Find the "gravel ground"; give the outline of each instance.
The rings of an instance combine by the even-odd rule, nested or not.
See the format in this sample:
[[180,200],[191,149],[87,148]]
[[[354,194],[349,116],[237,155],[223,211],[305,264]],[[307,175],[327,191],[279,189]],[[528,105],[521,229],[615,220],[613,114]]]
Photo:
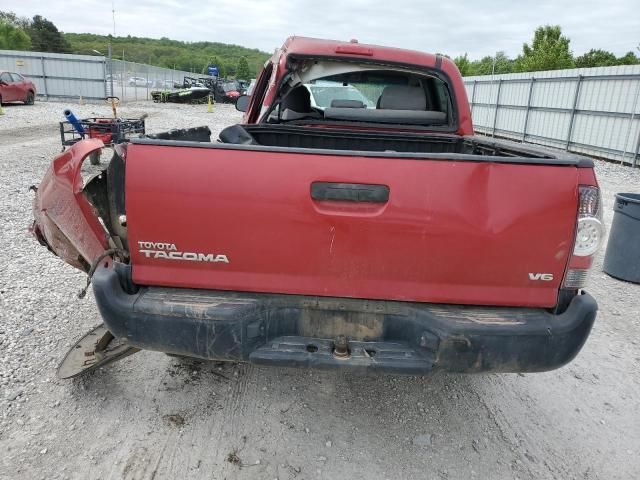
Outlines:
[[[0,478],[150,479],[155,478],[239,479],[250,478],[306,479],[323,478],[456,479],[481,478],[631,479],[640,476],[640,286],[613,280],[601,272],[602,252],[596,261],[590,288],[601,308],[593,334],[576,360],[560,370],[544,374],[458,375],[441,374],[428,377],[359,377],[344,373],[262,368],[246,365],[181,362],[159,353],[141,352],[83,379],[61,381],[55,378],[56,365],[76,339],[101,321],[91,294],[79,301],[76,296],[86,278],[50,254],[26,233],[31,219],[31,185],[39,183],[52,156],[60,150],[57,128],[65,103],[39,103],[32,107],[8,106],[0,120],[0,464]],[[209,115],[205,106],[158,105],[140,102],[121,108],[123,117],[148,113],[148,131],[208,124],[214,132],[241,118],[232,106],[220,105]],[[612,220],[613,193],[640,189],[640,172],[600,161],[596,167],[604,194],[608,225]],[[100,105],[74,105],[77,116],[108,115],[110,108]]]

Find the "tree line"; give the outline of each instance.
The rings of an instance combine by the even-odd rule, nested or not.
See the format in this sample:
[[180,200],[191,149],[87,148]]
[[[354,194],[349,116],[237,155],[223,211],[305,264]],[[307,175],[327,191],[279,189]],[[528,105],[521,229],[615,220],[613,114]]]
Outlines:
[[504,51],[499,51],[493,56],[486,56],[478,60],[470,60],[466,53],[453,59],[463,76],[485,75],[566,69],[640,64],[640,59],[632,50],[620,57],[616,57],[613,53],[600,49],[592,49],[582,55],[575,57],[570,48],[570,39],[562,34],[561,27],[557,25],[547,25],[536,28],[531,44],[524,43],[522,51],[516,58],[512,59],[507,56]]
[[[112,43],[113,58],[192,72],[196,74],[204,74],[209,64],[217,65],[221,75],[247,79],[254,78],[270,54],[241,46],[214,42],[184,42],[167,38],[155,39],[128,36],[124,37],[115,37],[91,34],[61,33],[53,23],[40,15],[36,15],[31,19],[17,17],[14,13],[0,11],[0,49],[5,49],[82,54],[94,54],[95,50],[105,53],[107,44]],[[574,56],[570,48],[570,39],[562,34],[560,26],[545,25],[537,28],[530,43],[524,43],[522,51],[516,58],[509,58],[504,51],[499,51],[493,56],[486,56],[478,60],[470,60],[467,53],[453,59],[463,76],[482,75],[578,68],[640,64],[640,59],[632,50],[620,57],[601,49],[593,49],[579,56]]]
[[209,64],[217,65],[221,76],[232,76],[243,79],[254,78],[270,55],[257,49],[216,42],[185,42],[173,40],[168,38],[154,39],[128,36],[124,37],[89,34],[64,33],[59,31],[55,25],[44,17],[37,15],[31,19],[18,17],[12,12],[0,12],[0,49],[21,50],[92,55],[97,51],[106,54],[108,42],[112,44],[112,58],[117,59],[192,72],[196,74],[205,74]]

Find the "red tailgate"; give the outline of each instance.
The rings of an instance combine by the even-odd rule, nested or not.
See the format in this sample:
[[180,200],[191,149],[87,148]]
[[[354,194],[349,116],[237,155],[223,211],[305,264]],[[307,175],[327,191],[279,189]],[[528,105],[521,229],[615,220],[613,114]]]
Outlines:
[[[134,280],[138,284],[216,289],[469,304],[536,306],[553,306],[572,245],[577,207],[577,169],[572,166],[502,164],[497,163],[340,156],[224,149],[130,144],[126,164],[126,207]],[[388,186],[388,202],[319,201],[311,199],[311,186],[315,181]]]

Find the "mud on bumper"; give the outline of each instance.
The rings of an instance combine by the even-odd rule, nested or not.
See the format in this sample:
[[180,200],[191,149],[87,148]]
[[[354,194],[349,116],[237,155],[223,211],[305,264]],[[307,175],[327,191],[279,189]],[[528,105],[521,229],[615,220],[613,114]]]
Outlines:
[[[423,374],[435,369],[459,372],[524,372],[545,371],[560,367],[573,359],[586,341],[596,316],[597,304],[589,294],[575,296],[566,311],[558,315],[536,308],[484,307],[283,295],[152,287],[142,287],[134,293],[127,279],[127,268],[100,267],[92,278],[94,293],[105,324],[115,336],[125,339],[134,347],[200,358],[252,362],[257,364],[322,368],[344,368],[403,374]],[[334,355],[334,340],[339,334],[349,338],[347,358]]]

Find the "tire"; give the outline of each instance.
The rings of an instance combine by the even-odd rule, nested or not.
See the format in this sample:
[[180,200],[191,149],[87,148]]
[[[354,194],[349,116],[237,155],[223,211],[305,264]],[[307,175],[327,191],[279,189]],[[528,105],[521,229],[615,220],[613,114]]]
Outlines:
[[31,91],[30,90],[27,94],[27,96],[25,102],[26,105],[33,105],[35,102],[35,96],[33,92]]
[[0,94],[0,106],[2,106],[2,97]]

